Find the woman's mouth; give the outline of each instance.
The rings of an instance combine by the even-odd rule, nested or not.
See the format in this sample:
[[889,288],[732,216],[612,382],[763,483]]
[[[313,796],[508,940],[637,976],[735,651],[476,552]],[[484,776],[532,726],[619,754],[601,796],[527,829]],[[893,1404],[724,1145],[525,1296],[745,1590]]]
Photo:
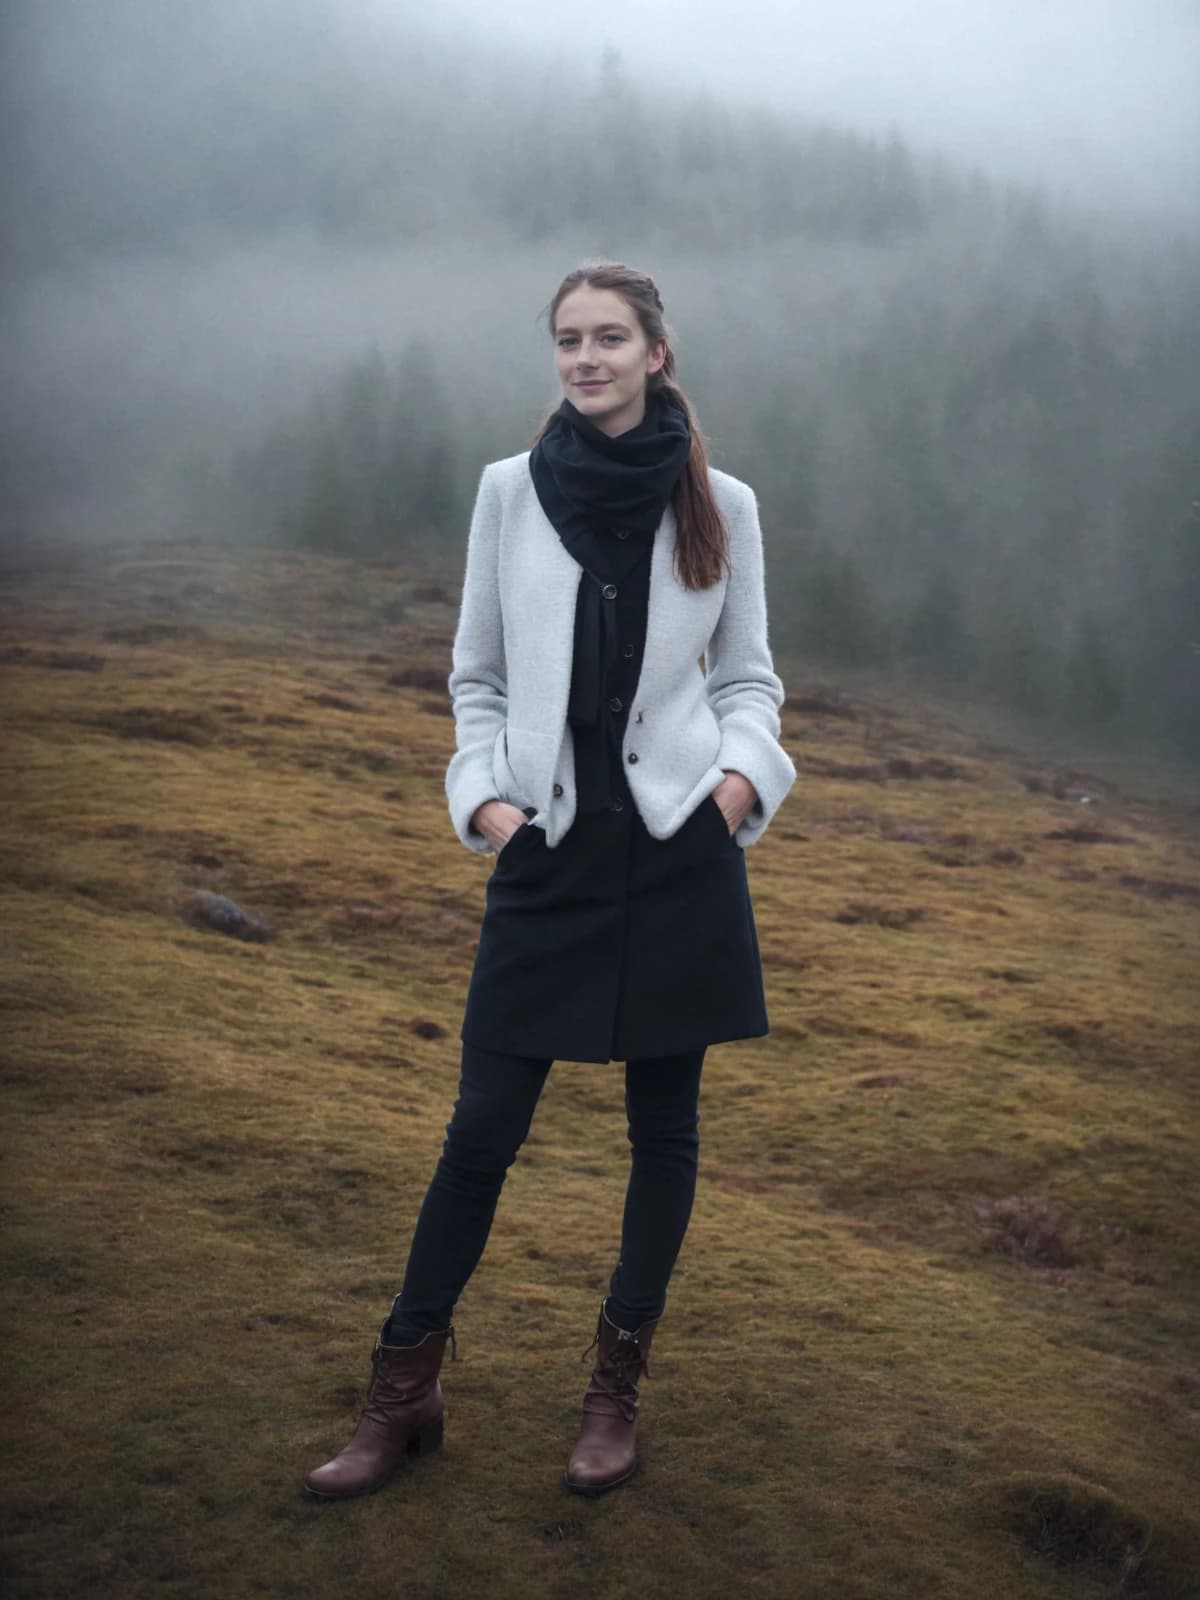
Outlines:
[[576,387],[586,392],[592,392],[606,385],[606,380],[587,380],[577,382]]

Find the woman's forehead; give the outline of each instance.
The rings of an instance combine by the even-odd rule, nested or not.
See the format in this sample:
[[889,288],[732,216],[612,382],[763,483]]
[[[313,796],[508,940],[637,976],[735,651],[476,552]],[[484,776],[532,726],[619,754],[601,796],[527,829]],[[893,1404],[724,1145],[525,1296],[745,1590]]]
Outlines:
[[634,319],[627,303],[613,290],[596,288],[586,285],[582,285],[567,294],[560,303],[555,320],[556,328],[577,331],[580,326],[594,328],[601,323],[631,331]]

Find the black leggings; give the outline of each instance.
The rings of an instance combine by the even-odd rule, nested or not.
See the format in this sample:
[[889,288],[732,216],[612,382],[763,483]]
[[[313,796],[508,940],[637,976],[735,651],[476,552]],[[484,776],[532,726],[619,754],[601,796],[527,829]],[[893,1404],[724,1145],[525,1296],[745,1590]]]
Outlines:
[[[483,1050],[463,1042],[459,1093],[442,1151],[419,1214],[402,1287],[393,1304],[391,1335],[400,1341],[447,1328],[458,1297],[482,1256],[505,1177],[526,1137],[552,1060]],[[607,1311],[613,1321],[632,1332],[665,1308],[667,1286],[686,1232],[694,1198],[699,1148],[699,1091],[704,1048],[680,1054],[629,1060],[625,1069],[625,1099],[632,1159],[624,1209],[620,1257],[611,1277]]]

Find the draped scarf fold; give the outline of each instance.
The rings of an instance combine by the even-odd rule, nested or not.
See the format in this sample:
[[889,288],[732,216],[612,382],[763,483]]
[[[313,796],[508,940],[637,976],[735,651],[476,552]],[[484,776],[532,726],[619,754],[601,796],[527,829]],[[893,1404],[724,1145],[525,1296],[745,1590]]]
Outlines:
[[568,714],[572,721],[594,728],[600,716],[605,664],[615,657],[615,616],[600,592],[606,583],[620,583],[646,554],[690,452],[691,434],[686,412],[671,390],[647,391],[645,415],[635,427],[613,438],[602,432],[565,398],[530,453],[529,469],[541,506],[566,548],[584,569],[575,616],[574,653]]

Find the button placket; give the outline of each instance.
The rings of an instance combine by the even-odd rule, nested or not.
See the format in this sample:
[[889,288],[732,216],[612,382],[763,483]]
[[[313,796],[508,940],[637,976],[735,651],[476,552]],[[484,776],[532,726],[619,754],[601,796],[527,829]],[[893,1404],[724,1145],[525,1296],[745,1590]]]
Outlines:
[[[606,552],[597,547],[595,559],[582,561],[596,584],[595,594],[614,609],[603,616],[604,634],[599,691],[601,714],[607,709],[610,715],[592,730],[579,730],[577,754],[587,751],[581,785],[577,790],[577,804],[591,805],[604,789],[607,806],[613,812],[629,811],[624,740],[625,723],[634,715],[632,702],[636,693],[647,610],[650,557],[649,546],[642,550],[637,528],[611,523],[602,532],[612,543]],[[607,778],[600,772],[601,761],[607,766]]]

